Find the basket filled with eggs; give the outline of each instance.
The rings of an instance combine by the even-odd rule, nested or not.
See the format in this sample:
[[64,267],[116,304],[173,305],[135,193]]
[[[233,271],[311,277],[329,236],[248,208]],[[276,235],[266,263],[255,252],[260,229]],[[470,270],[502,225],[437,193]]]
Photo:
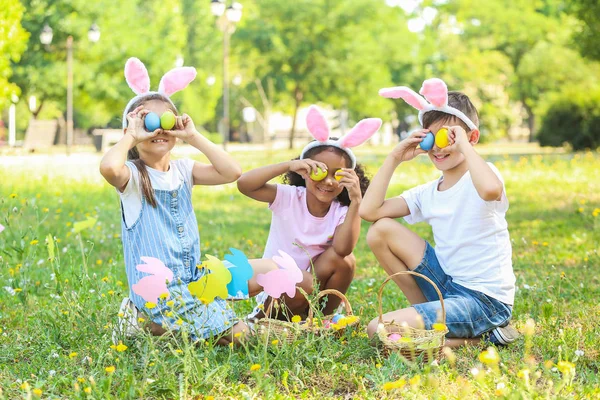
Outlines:
[[334,289],[325,289],[327,290],[320,291],[316,299],[317,305],[322,297],[328,295],[333,295],[340,298],[344,307],[345,313],[338,313],[325,316],[319,320],[314,317],[314,312],[313,307],[310,306],[307,320],[307,324],[310,330],[319,335],[324,335],[331,334],[335,336],[342,336],[348,327],[354,327],[358,326],[360,322],[360,318],[353,314],[352,308],[350,303],[345,295],[339,291]]
[[[445,336],[448,331],[446,324],[446,315],[443,297],[436,284],[429,278],[421,274],[411,271],[403,271],[390,275],[382,284],[378,293],[378,309],[379,315],[378,326],[376,336],[383,348],[385,353],[397,352],[405,358],[411,361],[415,360],[422,354],[425,362],[440,358],[445,341]],[[433,286],[439,296],[441,308],[441,321],[433,324],[432,329],[417,328],[409,326],[405,323],[399,323],[395,321],[384,321],[383,314],[382,296],[385,285],[393,278],[401,275],[411,275],[419,277],[425,280]]]

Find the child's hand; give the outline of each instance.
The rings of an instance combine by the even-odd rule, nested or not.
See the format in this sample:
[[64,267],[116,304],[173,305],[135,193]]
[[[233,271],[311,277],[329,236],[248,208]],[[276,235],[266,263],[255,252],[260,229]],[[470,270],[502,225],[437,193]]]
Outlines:
[[349,168],[344,168],[336,171],[335,175],[342,176],[339,182],[339,186],[344,188],[348,191],[349,197],[351,202],[359,203],[362,199],[362,195],[360,185],[360,181],[356,173],[353,169]]
[[446,149],[449,151],[457,150],[462,153],[465,145],[470,145],[470,142],[466,132],[461,126],[454,126],[450,127],[446,127],[448,130],[448,135],[449,145]]
[[170,130],[165,130],[164,133],[171,136],[187,141],[196,134],[199,134],[196,129],[193,120],[186,114],[176,117],[175,126]]
[[394,148],[390,154],[393,158],[399,162],[409,161],[421,154],[426,154],[427,151],[416,147],[421,143],[425,137],[429,130],[425,129],[420,129],[411,133],[408,137],[403,140]]
[[288,170],[299,174],[305,179],[310,179],[310,173],[315,172],[316,174],[318,168],[324,171],[327,171],[327,165],[321,162],[315,161],[311,159],[306,158],[301,160],[294,160],[290,162]]
[[154,130],[156,131],[150,132],[146,131],[143,118],[151,111],[143,109],[143,106],[139,106],[131,112],[127,114],[127,118],[128,124],[126,130],[126,134],[130,134],[134,140],[136,145],[141,142],[153,138],[163,131],[161,128]]

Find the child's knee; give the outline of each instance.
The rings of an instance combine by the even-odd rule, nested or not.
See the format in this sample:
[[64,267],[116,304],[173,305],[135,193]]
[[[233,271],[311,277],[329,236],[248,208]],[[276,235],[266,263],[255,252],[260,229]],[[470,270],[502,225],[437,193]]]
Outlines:
[[397,222],[389,218],[382,218],[371,225],[367,233],[366,239],[368,244],[371,249],[375,248],[385,243],[388,233],[393,225],[397,224]]
[[344,257],[339,255],[333,251],[324,253],[320,256],[318,261],[315,266],[315,274],[318,281],[323,282],[327,281],[333,274],[337,274],[345,276],[351,279],[354,277],[356,266],[356,259],[353,253]]

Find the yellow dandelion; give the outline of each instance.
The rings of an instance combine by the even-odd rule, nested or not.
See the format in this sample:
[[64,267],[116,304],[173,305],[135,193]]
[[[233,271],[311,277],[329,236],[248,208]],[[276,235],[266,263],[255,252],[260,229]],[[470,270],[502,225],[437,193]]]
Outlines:
[[207,298],[203,297],[202,297],[199,299],[202,304],[204,305],[208,305],[210,302]]
[[167,300],[165,299],[169,298],[170,294],[167,292],[165,293],[163,293],[159,295],[159,299],[163,300]]
[[166,314],[165,315],[170,318],[174,316],[174,313],[172,311],[168,311],[164,313]]
[[76,352],[72,352],[69,354],[69,358],[73,358],[77,356],[79,354]]
[[17,197],[17,194],[15,193],[11,193],[10,196],[11,199],[13,199]]
[[214,396],[205,396],[205,400],[214,400]]
[[479,354],[479,360],[483,363],[487,365],[497,365],[500,360],[499,356],[495,348],[493,347],[489,347],[488,349]]
[[176,349],[175,352],[179,354],[183,353],[184,352],[180,349]]
[[250,367],[250,371],[256,371],[261,369],[261,365],[259,364],[254,364]]
[[173,307],[174,305],[174,301],[172,300],[170,300],[166,302],[166,305],[169,307]]
[[30,243],[30,245],[35,245],[39,243],[39,241],[37,240],[32,240]]
[[152,302],[147,302],[146,301],[145,306],[147,309],[152,309],[156,307],[157,306],[156,303]]
[[566,273],[563,271],[561,271],[560,276],[561,279],[565,279],[566,277]]
[[544,242],[543,241],[542,246],[548,246],[548,242]]
[[156,363],[152,362],[148,364],[150,367],[154,366],[155,364]]
[[20,387],[23,390],[29,390],[30,388],[30,386],[28,382],[25,382],[21,384]]
[[375,365],[377,369],[378,369],[382,368],[382,364],[378,363]]
[[90,388],[92,387],[86,387],[85,389],[84,387],[84,392],[87,394],[91,394],[92,389]]
[[248,239],[247,242],[248,245],[250,246],[254,245],[253,244],[252,240]]
[[279,340],[275,339],[271,341],[272,345],[277,345],[279,342]]
[[176,321],[176,324],[180,326],[183,325],[184,321],[180,318]]
[[99,260],[96,260],[96,264],[99,265],[99,266],[103,264],[103,261],[101,259],[97,259]]
[[22,288],[15,288],[14,291],[16,293],[22,292]]
[[229,346],[232,350],[234,346],[234,344],[235,343],[231,342],[230,341]]
[[81,377],[78,377],[77,380],[79,383],[83,383],[85,382],[85,378]]
[[115,291],[114,293],[114,290],[109,290],[107,293],[110,295],[114,295]]
[[592,213],[593,217],[598,217],[596,216],[600,215],[600,208],[595,208]]
[[144,323],[146,321],[145,318],[141,317],[138,317],[138,322],[140,323]]
[[116,350],[119,352],[124,352],[128,347],[121,342],[118,342],[120,343],[116,346]]
[[123,286],[123,282],[121,281],[117,281],[116,284],[118,286]]
[[298,315],[294,315],[291,320],[294,323],[299,323],[301,321],[301,317]]
[[120,312],[117,314],[119,318],[123,318],[124,317],[124,313],[122,312]]
[[571,376],[575,374],[575,364],[572,363],[567,361],[559,361],[556,366],[559,371],[564,375]]
[[44,208],[43,207],[42,212],[47,213],[49,212],[49,208]]
[[532,243],[535,247],[536,246],[540,243],[537,241],[532,241]]
[[234,335],[235,338],[238,338],[242,336],[242,333],[240,332],[236,333]]
[[70,227],[72,224],[72,222],[67,222],[66,225],[68,227]]
[[41,396],[43,392],[41,389],[37,388],[34,388],[36,389],[32,389],[34,390],[32,391],[35,396],[40,397],[41,397]]
[[106,276],[101,279],[103,282],[108,282],[109,278]]
[[114,373],[116,368],[114,367],[116,366],[110,366],[105,368],[105,371],[110,374]]
[[389,391],[396,388],[395,387],[394,382],[386,382],[385,384],[384,382],[383,388],[384,390]]
[[583,213],[584,209],[583,207],[579,207],[578,210],[579,213]]
[[527,336],[532,336],[535,332],[535,321],[532,319],[528,319],[525,324],[524,329],[524,334]]
[[420,384],[421,380],[420,374],[415,376],[409,379],[409,382],[411,386],[416,386]]

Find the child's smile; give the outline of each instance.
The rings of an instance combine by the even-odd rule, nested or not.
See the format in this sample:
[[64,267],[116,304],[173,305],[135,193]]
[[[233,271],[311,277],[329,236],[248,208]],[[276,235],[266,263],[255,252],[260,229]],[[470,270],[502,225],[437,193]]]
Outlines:
[[322,180],[317,182],[310,179],[306,179],[306,186],[308,194],[307,198],[309,206],[309,209],[312,214],[311,203],[311,198],[323,204],[330,205],[342,191],[343,189],[335,178],[335,172],[340,169],[348,167],[346,158],[343,155],[333,151],[326,150],[309,157],[312,159],[323,163],[327,165],[327,176]]

